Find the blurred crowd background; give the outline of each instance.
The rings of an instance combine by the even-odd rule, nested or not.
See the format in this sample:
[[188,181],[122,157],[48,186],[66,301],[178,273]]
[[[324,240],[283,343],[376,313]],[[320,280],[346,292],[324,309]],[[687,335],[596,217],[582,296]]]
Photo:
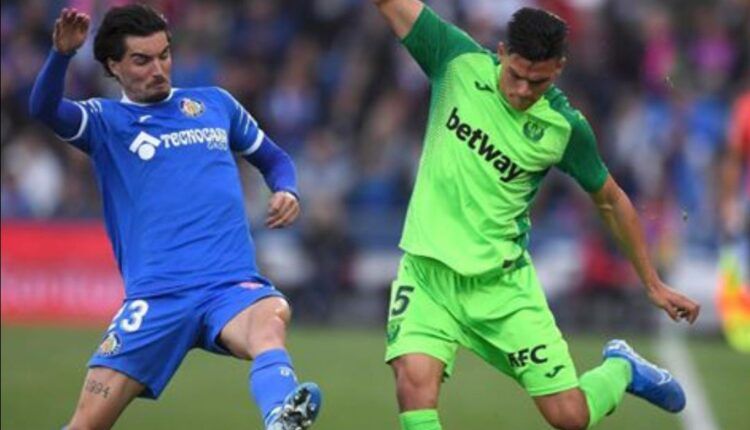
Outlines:
[[[294,158],[298,169],[304,214],[297,226],[286,232],[269,232],[262,226],[268,193],[252,167],[240,161],[260,262],[266,273],[293,297],[299,319],[347,321],[377,319],[399,256],[397,244],[420,153],[429,100],[428,82],[368,0],[266,0],[224,1],[164,0],[148,2],[165,13],[173,34],[173,84],[178,87],[218,85],[227,89],[253,114],[267,133]],[[658,268],[678,287],[710,301],[715,287],[715,258],[719,245],[717,207],[719,168],[732,103],[750,83],[750,2],[741,0],[502,0],[448,0],[427,2],[446,19],[459,25],[487,48],[494,50],[512,13],[524,5],[544,7],[563,17],[570,25],[569,62],[558,84],[592,123],[605,163],[639,209]],[[1,8],[1,129],[2,165],[1,211],[3,220],[99,219],[101,207],[89,160],[27,117],[27,99],[34,80],[50,48],[52,23],[63,6],[74,6],[93,15],[94,29],[106,9],[123,1],[3,0]],[[559,173],[548,175],[533,210],[532,249],[542,281],[561,322],[582,326],[652,324],[654,316],[639,289],[637,278],[605,232],[587,195],[570,179]],[[66,96],[75,100],[100,96],[120,98],[118,87],[93,59],[90,40],[77,54],[68,73]]]

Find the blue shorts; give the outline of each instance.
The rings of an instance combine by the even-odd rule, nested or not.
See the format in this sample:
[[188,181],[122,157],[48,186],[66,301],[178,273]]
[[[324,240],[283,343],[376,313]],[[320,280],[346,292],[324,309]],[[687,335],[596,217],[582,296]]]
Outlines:
[[254,303],[266,297],[285,297],[268,282],[244,282],[210,286],[151,297],[126,299],[105,333],[102,342],[88,363],[89,367],[107,367],[122,373],[143,384],[145,388],[140,397],[157,399],[174,374],[189,350],[196,347],[219,354],[230,354],[219,342],[219,335],[224,326],[236,315]]

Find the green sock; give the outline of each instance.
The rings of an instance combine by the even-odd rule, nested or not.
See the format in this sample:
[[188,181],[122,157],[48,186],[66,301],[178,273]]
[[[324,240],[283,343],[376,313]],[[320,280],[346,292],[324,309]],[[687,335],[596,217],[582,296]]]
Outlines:
[[620,358],[607,358],[600,366],[589,371],[582,375],[580,379],[580,389],[584,392],[589,410],[589,428],[593,427],[605,416],[613,412],[621,401],[624,393],[631,380],[631,365],[627,360]]
[[433,409],[424,409],[422,410],[417,410],[407,411],[400,414],[399,418],[402,430],[441,430],[441,426],[440,424],[437,410]]

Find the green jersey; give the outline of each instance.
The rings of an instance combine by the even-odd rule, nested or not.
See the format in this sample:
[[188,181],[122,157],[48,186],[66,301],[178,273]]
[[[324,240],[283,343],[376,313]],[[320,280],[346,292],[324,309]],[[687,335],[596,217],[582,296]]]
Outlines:
[[485,50],[461,30],[446,22],[425,6],[412,29],[402,42],[429,78],[432,92],[423,151],[415,186],[409,205],[400,247],[408,253],[437,259],[462,275],[471,276],[505,268],[523,255],[526,249],[530,226],[529,209],[541,181],[552,166],[556,166],[574,178],[588,192],[598,191],[609,175],[598,153],[594,136],[585,118],[568,104],[567,99],[559,89],[551,87],[540,100],[525,111],[514,110],[500,92],[498,82],[501,64],[495,55]]

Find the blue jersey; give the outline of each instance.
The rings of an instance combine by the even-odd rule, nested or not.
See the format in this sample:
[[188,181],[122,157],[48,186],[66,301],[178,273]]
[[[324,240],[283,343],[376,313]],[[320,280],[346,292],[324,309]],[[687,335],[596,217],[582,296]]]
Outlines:
[[258,150],[264,141],[264,134],[250,114],[228,93],[220,88],[173,89],[168,98],[158,103],[140,104],[124,98],[119,101],[98,98],[76,103],[82,111],[83,119],[76,135],[66,140],[91,155],[102,194],[105,224],[125,285],[126,297],[144,297],[213,283],[251,280],[258,277],[254,246],[249,232],[239,174],[232,151],[248,155]]

